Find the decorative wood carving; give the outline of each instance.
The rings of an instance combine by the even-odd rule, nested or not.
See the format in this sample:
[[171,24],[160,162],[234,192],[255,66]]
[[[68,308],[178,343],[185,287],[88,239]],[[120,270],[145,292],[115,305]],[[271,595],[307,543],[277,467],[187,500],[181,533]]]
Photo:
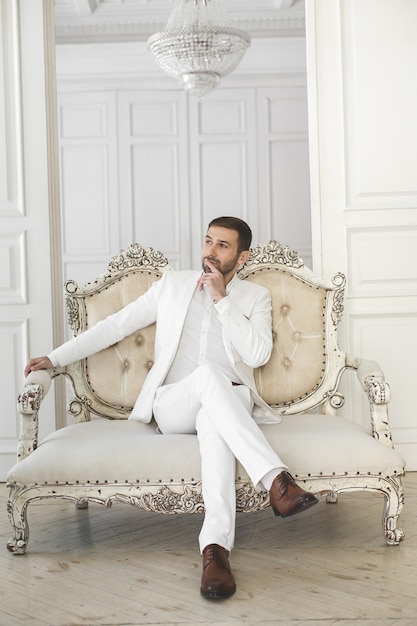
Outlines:
[[335,326],[339,323],[342,318],[344,307],[343,303],[344,299],[344,295],[346,282],[346,277],[342,273],[338,273],[333,277],[332,282],[336,289],[335,292],[332,309],[332,319]]
[[284,246],[280,243],[272,239],[267,245],[258,245],[257,247],[250,250],[250,255],[248,260],[248,264],[254,263],[255,264],[263,264],[276,263],[295,268],[300,268],[304,266],[303,260],[298,256],[298,252],[290,250],[288,246]]
[[168,259],[160,252],[155,250],[151,247],[147,248],[146,249],[139,244],[136,243],[129,246],[127,250],[112,258],[107,267],[107,273],[104,275],[106,279],[110,277],[131,269],[140,267],[142,269],[150,268],[157,269],[168,265]]

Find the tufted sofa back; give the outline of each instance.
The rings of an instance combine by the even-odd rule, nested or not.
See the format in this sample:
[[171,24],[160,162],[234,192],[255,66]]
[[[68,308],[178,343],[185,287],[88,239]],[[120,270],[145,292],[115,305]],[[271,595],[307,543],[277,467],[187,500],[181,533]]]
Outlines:
[[[252,250],[249,260],[239,272],[240,278],[266,286],[272,294],[273,314],[273,351],[269,362],[255,372],[258,389],[264,399],[283,413],[304,412],[328,400],[334,393],[345,362],[344,354],[338,349],[336,332],[342,309],[344,277],[338,274],[330,284],[316,278],[298,256],[275,241]],[[153,361],[153,348],[155,329],[153,325],[133,334],[117,344],[80,362],[67,366],[67,373],[72,380],[76,396],[69,406],[78,421],[88,420],[90,411],[109,418],[127,418]],[[76,335],[143,294],[168,266],[167,259],[151,248],[145,249],[136,244],[110,261],[106,273],[93,282],[80,287],[70,280],[66,285],[66,300],[69,321]]]
[[254,373],[260,395],[270,404],[279,405],[302,399],[318,388],[325,374],[326,355],[325,311],[327,291],[323,288],[313,289],[306,283],[280,267],[276,267],[265,271],[259,270],[252,273],[245,279],[268,287],[272,295],[272,305],[273,350],[269,362]]

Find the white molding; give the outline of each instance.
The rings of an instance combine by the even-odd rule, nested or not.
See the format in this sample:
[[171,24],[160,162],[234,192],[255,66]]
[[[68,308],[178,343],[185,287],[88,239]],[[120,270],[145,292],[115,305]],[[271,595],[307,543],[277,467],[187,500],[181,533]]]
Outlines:
[[20,231],[12,232],[3,232],[0,233],[0,305],[12,305],[27,304],[26,280],[25,271],[25,232]]
[[[166,0],[124,0],[124,2],[114,2],[103,0],[99,3],[95,0],[77,0],[72,4],[55,1],[56,43],[74,43],[100,41],[134,41],[147,39],[151,34],[163,30],[168,19],[172,4]],[[228,24],[246,31],[254,37],[271,36],[287,36],[303,34],[305,29],[304,4],[303,0],[231,0],[225,2],[225,14]]]
[[3,37],[0,41],[0,178],[0,217],[20,217],[24,215],[24,194],[23,171],[22,138],[22,108],[20,88],[20,72],[19,23],[18,7],[16,3],[5,3],[2,9]]
[[[341,57],[343,80],[343,101],[345,144],[344,149],[346,192],[346,209],[359,211],[363,209],[382,210],[402,208],[415,209],[417,205],[417,125],[414,120],[417,103],[417,90],[408,88],[407,97],[397,97],[405,84],[417,84],[407,69],[407,48],[393,47],[383,34],[389,32],[392,24],[388,15],[381,15],[380,27],[369,36],[364,29],[357,29],[358,18],[363,20],[367,14],[365,6],[360,18],[356,14],[355,2],[341,4]],[[404,37],[413,37],[413,26],[417,13],[415,3],[412,14],[410,5],[410,17],[407,28],[401,10],[393,27],[399,30],[403,25]],[[391,78],[385,86],[386,72],[390,73]]]
[[[57,45],[56,49],[57,61],[57,76],[59,93],[86,90],[90,92],[110,89],[127,90],[135,89],[146,90],[164,90],[183,91],[177,80],[169,76],[158,67],[144,42],[126,43],[65,44]],[[305,86],[307,82],[305,60],[305,37],[295,37],[285,39],[267,38],[254,41],[239,66],[232,74],[221,79],[220,88],[235,88],[250,80],[250,86],[269,87],[273,85]]]
[[[62,293],[63,274],[62,269],[61,220],[60,197],[58,119],[57,112],[57,89],[55,43],[54,14],[52,3],[44,2],[42,6],[44,51],[45,95],[45,125],[46,135],[45,139],[47,160],[46,165],[47,188],[49,223],[51,284],[52,296],[52,337],[54,346],[60,345],[64,339],[64,317]],[[55,423],[57,428],[63,427],[66,423],[65,400],[65,385],[61,383],[55,387]]]
[[349,296],[362,296],[366,297],[385,296],[389,297],[417,295],[417,280],[415,264],[415,251],[417,247],[417,226],[408,225],[402,227],[396,224],[392,224],[384,227],[372,225],[347,228],[347,248],[355,252],[348,258],[348,275],[350,279],[348,284]]

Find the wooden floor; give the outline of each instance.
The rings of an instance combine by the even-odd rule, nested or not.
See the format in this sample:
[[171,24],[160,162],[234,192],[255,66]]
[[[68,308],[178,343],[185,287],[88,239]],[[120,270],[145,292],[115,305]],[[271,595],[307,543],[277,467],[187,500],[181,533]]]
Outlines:
[[5,546],[10,534],[6,513],[7,490],[5,484],[0,484],[1,528],[2,548],[0,552],[0,626],[30,625],[75,626],[129,626],[142,624],[199,625],[264,625],[316,626],[320,625],[417,626],[417,473],[409,473],[404,480],[406,504],[400,521],[407,538],[399,547],[386,546],[381,527],[382,495],[347,494],[336,504],[321,503],[312,509],[287,520],[274,517],[271,510],[238,516],[236,545],[230,559],[239,590],[226,601],[208,601],[199,596],[201,561],[197,547],[197,537],[202,518],[198,515],[166,516],[144,512],[124,504],[117,504],[109,509],[94,504],[87,510],[76,510],[72,504],[62,501],[39,502],[29,505],[31,536],[27,554],[18,556],[8,553]]

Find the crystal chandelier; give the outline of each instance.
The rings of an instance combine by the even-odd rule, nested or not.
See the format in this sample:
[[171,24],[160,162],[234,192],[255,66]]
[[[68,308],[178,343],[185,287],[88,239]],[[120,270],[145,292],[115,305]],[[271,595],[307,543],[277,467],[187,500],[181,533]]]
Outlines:
[[201,98],[218,86],[221,77],[233,71],[240,62],[250,42],[250,37],[247,33],[231,27],[226,24],[217,0],[174,0],[174,5],[165,29],[151,36],[148,40],[148,47],[160,67],[169,74],[178,78],[185,89]]

